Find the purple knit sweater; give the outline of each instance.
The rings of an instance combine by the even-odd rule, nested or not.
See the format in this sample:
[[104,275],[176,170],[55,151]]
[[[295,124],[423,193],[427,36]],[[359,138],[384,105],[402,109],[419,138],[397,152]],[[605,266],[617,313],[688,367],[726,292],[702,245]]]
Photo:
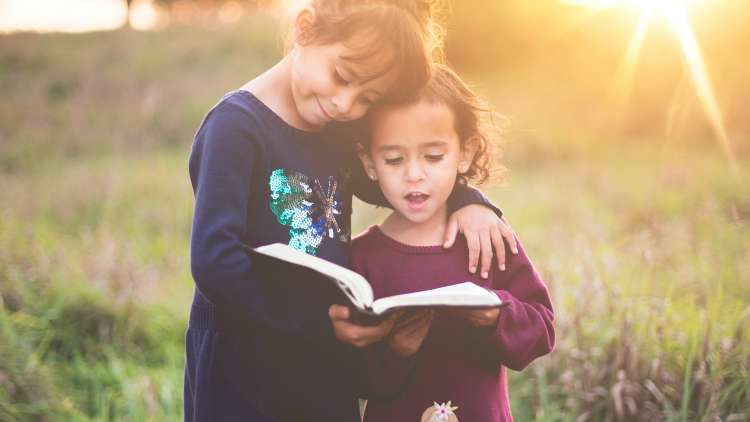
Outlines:
[[492,290],[509,305],[501,309],[497,327],[477,328],[446,311],[439,311],[419,352],[410,359],[400,359],[384,344],[377,344],[370,348],[369,376],[370,394],[365,414],[365,422],[417,422],[428,407],[450,401],[457,419],[462,422],[511,421],[505,367],[520,371],[536,358],[550,352],[554,345],[553,311],[548,290],[519,243],[519,255],[512,255],[506,246],[506,270],[501,272],[495,268],[487,281],[467,272],[468,252],[464,242],[458,242],[450,249],[439,246],[418,247],[402,244],[385,235],[376,225],[352,241],[352,267],[370,281],[376,298],[470,281]]

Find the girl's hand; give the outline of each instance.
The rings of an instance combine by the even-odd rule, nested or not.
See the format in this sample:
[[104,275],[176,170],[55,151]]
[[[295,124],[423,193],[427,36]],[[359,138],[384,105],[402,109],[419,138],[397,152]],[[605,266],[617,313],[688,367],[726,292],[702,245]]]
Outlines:
[[403,318],[397,321],[388,340],[389,346],[399,355],[403,357],[407,357],[416,353],[421,346],[425,337],[428,332],[434,317],[434,311],[430,310],[421,310],[408,314]]
[[505,271],[505,251],[503,239],[507,242],[512,253],[517,255],[518,251],[515,234],[510,226],[496,215],[491,209],[483,205],[473,204],[464,207],[454,212],[449,219],[444,241],[444,248],[452,247],[458,233],[462,233],[466,239],[469,252],[469,271],[475,274],[481,251],[481,277],[487,279],[493,256],[493,245],[497,255],[498,269]]
[[496,325],[499,317],[500,308],[492,308],[490,309],[466,310],[458,311],[460,315],[470,322],[474,327],[488,327]]
[[341,341],[361,348],[385,338],[390,332],[396,320],[402,313],[395,313],[382,321],[378,325],[370,326],[363,326],[355,324],[349,321],[351,311],[347,306],[334,304],[329,307],[329,315],[336,337]]

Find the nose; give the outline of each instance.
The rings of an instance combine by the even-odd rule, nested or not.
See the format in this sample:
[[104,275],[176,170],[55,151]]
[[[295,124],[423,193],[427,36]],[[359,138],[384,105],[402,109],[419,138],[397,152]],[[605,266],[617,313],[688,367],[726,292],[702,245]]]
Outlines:
[[336,110],[336,117],[338,118],[347,117],[351,113],[358,94],[352,89],[342,89],[337,95],[333,97],[332,102]]
[[412,183],[421,181],[425,179],[425,175],[423,167],[419,160],[413,159],[412,160],[408,160],[406,168],[405,179],[407,182]]

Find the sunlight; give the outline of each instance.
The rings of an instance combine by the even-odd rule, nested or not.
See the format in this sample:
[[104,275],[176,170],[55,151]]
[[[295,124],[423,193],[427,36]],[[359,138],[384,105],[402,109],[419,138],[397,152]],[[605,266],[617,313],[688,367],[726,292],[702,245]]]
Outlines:
[[97,30],[111,30],[121,27],[127,18],[127,12],[126,3],[121,0],[70,0],[66,1],[42,0],[8,1],[0,0],[0,32],[28,31],[47,32],[59,31],[70,32],[83,32]]
[[706,3],[711,0],[562,0],[567,4],[585,6],[598,9],[621,7],[638,8],[641,12],[638,24],[613,81],[613,94],[618,103],[624,103],[631,91],[634,75],[647,27],[653,15],[657,13],[665,18],[677,38],[699,100],[732,170],[737,173],[737,166],[728,135],[724,126],[720,109],[712,88],[709,75],[700,51],[687,11],[690,6],[700,3]]
[[168,15],[158,8],[158,7],[152,0],[137,0],[132,3],[129,19],[130,25],[137,30],[151,30],[164,28],[168,23]]
[[680,8],[694,4],[703,3],[711,0],[563,0],[563,3],[574,5],[588,6],[589,7],[595,8],[630,7],[636,7],[645,10],[655,8],[666,8],[670,9],[675,7]]
[[718,138],[724,153],[727,157],[733,170],[736,171],[736,162],[726,130],[724,126],[719,106],[712,89],[709,76],[685,8],[674,8],[666,16],[669,20],[680,42],[681,49],[686,60],[701,103]]
[[614,97],[617,103],[622,104],[626,102],[632,88],[635,72],[648,25],[653,12],[649,10],[641,14],[635,31],[626,51],[622,61],[616,73],[612,89]]

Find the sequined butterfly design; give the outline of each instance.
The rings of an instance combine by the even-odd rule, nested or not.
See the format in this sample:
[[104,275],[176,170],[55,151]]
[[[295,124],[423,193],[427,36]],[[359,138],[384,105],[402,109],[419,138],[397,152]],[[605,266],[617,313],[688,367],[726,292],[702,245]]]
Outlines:
[[325,186],[317,179],[312,179],[299,172],[282,169],[274,169],[269,177],[270,199],[270,207],[280,224],[289,227],[289,246],[314,256],[325,238],[334,239],[344,242],[349,242],[349,232],[338,223],[337,216],[342,214],[342,203],[336,198],[341,196],[341,186],[336,178],[329,176]]
[[439,404],[435,402],[423,412],[420,422],[458,422],[458,419],[454,412],[459,407],[455,406],[451,406],[451,401]]

